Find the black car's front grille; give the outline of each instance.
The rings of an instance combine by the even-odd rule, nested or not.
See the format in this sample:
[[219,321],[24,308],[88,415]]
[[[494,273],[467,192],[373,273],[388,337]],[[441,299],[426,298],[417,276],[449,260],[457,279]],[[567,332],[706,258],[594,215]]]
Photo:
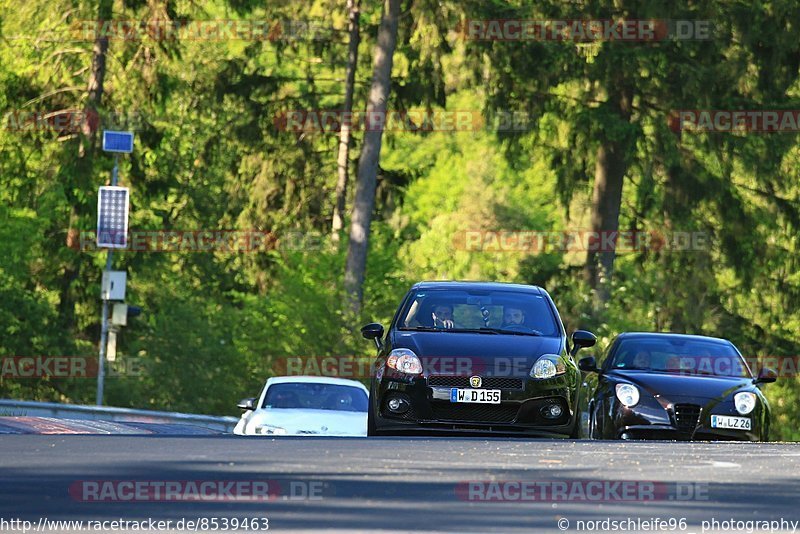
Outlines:
[[691,404],[676,404],[674,407],[675,422],[679,431],[688,432],[694,431],[697,425],[700,415],[701,410],[700,406]]
[[434,402],[431,406],[433,418],[442,421],[477,422],[509,423],[515,420],[519,408],[518,404],[483,405],[481,404],[463,404],[440,402]]
[[[441,387],[470,388],[470,377],[466,376],[433,375],[428,378],[428,385],[432,387]],[[508,389],[519,390],[523,389],[523,380],[519,378],[497,377],[482,377],[482,383],[480,387],[484,389]]]

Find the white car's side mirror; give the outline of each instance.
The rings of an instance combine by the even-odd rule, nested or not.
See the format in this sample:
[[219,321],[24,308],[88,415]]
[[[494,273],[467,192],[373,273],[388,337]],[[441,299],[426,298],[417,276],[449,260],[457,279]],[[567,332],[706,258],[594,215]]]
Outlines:
[[250,411],[255,410],[255,404],[256,398],[247,398],[240,401],[237,405],[237,407],[245,411]]

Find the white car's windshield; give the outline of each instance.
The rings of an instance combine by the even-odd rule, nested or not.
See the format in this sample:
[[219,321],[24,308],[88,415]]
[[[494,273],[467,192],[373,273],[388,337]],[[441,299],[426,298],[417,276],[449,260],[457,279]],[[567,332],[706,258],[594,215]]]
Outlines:
[[331,410],[353,412],[366,412],[368,404],[367,394],[359,388],[335,384],[294,382],[273,384],[269,387],[262,407],[274,409],[300,409]]

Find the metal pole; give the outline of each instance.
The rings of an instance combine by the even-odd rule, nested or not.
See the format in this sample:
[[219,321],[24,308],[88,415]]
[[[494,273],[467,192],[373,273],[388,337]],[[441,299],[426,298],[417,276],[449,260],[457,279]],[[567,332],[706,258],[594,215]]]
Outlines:
[[[103,299],[102,310],[101,333],[99,352],[98,373],[96,400],[96,406],[103,406],[105,364],[109,328],[108,311],[108,300]],[[118,182],[118,166],[119,156],[115,153],[115,162],[112,174],[112,186],[116,186]],[[107,259],[105,269],[106,272],[111,271],[113,256],[113,249],[109,248],[107,254]]]

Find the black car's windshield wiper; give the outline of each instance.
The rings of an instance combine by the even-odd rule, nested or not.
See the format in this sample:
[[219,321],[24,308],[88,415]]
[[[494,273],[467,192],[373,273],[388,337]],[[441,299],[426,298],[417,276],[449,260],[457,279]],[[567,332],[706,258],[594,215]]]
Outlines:
[[513,335],[536,336],[536,337],[543,336],[543,333],[536,330],[524,331],[514,330],[510,330],[499,328],[488,327],[472,328],[440,328],[425,326],[419,326],[415,327],[411,327],[399,328],[399,330],[410,331],[448,332],[453,333],[467,333],[490,334],[504,334]]
[[531,329],[528,331],[513,330],[500,328],[488,327],[481,327],[478,331],[485,332],[491,332],[499,334],[519,335],[534,336],[538,337],[543,335],[543,333],[537,330]]
[[413,327],[399,328],[399,330],[424,331],[439,332],[464,333],[478,333],[495,334],[499,332],[490,331],[495,329],[488,329],[480,328],[482,329],[459,328],[448,328],[421,326]]

